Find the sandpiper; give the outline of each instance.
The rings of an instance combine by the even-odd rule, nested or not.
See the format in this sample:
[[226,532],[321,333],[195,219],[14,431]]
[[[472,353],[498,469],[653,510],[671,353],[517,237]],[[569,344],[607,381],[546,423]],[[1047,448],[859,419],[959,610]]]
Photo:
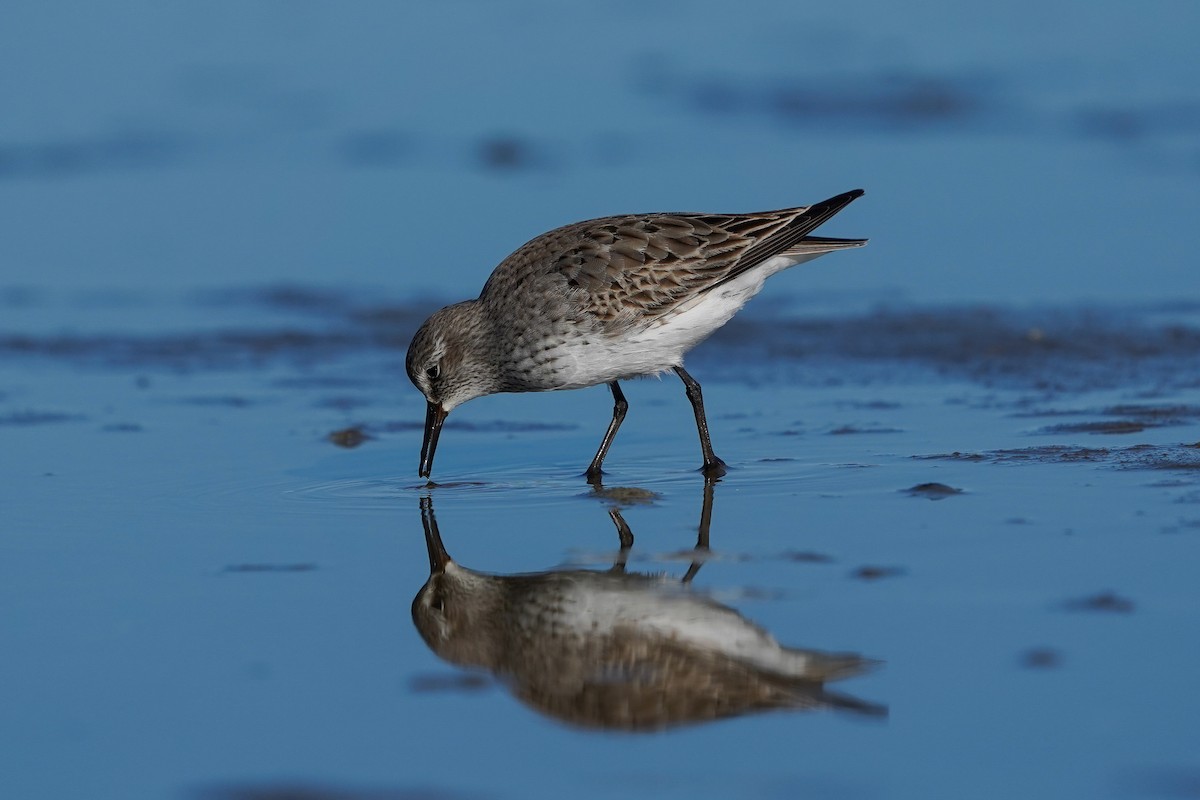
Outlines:
[[593,483],[600,481],[602,463],[629,407],[618,381],[673,370],[682,380],[695,417],[707,477],[724,475],[726,465],[713,452],[699,383],[683,368],[683,355],[725,323],[758,292],[769,275],[829,252],[862,246],[867,240],[817,237],[808,235],[864,192],[855,189],[811,206],[744,214],[653,213],[606,217],[572,224],[538,236],[507,257],[495,268],[478,298],[442,308],[425,321],[412,340],[406,357],[407,374],[428,401],[418,475],[429,478],[441,428],[449,412],[467,400],[493,393],[561,390],[608,384],[614,399],[613,416],[585,475]]

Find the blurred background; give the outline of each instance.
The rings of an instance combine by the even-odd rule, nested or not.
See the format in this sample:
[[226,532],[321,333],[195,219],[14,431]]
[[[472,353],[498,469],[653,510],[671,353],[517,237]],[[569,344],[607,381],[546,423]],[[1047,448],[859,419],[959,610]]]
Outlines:
[[529,237],[569,221],[630,210],[745,211],[804,204],[859,186],[868,194],[825,233],[872,238],[872,247],[850,259],[828,259],[780,282],[825,300],[1060,302],[1066,300],[1159,300],[1195,292],[1200,200],[1200,62],[1193,47],[1200,7],[1189,3],[1132,4],[1025,0],[983,7],[948,2],[815,4],[786,2],[481,2],[186,2],[48,3],[11,0],[0,13],[0,277],[10,302],[34,289],[119,293],[278,282],[375,287],[396,295],[473,296],[492,267]]

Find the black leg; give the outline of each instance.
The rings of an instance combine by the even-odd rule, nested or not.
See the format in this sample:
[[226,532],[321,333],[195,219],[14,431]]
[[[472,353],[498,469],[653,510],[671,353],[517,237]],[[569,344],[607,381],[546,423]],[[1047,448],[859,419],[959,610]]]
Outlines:
[[726,474],[726,464],[714,454],[711,444],[700,384],[686,372],[682,366],[678,366],[673,369],[683,382],[685,386],[686,394],[693,408],[704,460],[702,470],[706,477],[717,478]]
[[618,383],[614,381],[609,384],[614,400],[613,416],[611,420],[598,450],[585,473],[588,483],[599,484],[602,474],[601,465],[624,418],[628,409],[628,404]]

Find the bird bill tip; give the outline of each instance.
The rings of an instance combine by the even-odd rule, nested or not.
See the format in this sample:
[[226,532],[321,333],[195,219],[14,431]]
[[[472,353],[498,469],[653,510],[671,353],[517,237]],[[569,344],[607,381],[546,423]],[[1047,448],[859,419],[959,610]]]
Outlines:
[[437,403],[430,401],[427,405],[427,411],[419,467],[419,477],[426,478],[430,477],[437,444],[444,421],[449,412]]

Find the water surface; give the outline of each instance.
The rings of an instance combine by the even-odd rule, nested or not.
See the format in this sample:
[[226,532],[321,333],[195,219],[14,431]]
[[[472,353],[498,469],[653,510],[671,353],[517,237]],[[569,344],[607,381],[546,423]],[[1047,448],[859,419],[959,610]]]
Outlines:
[[[3,26],[0,144],[0,606],[0,795],[16,797],[161,798],[922,797],[1193,797],[1200,782],[1196,563],[1200,562],[1200,289],[1195,274],[1199,110],[1194,7],[1024,3],[983,10],[936,3],[915,12],[877,3],[818,10],[789,4],[673,4],[448,3],[435,6],[127,3],[57,12],[42,4],[13,4]],[[822,232],[873,241],[782,275],[687,363],[704,387],[716,449],[732,468],[706,499],[691,413],[674,377],[628,383],[629,415],[609,456],[603,492],[580,478],[612,410],[607,390],[484,398],[455,411],[442,437],[433,487],[415,476],[424,405],[402,372],[408,337],[430,309],[474,294],[495,262],[534,234],[572,220],[636,209],[745,210],[808,203],[861,185],[869,193]],[[433,653],[412,623],[411,603],[430,575],[421,503],[434,507],[449,552],[466,567],[502,576],[566,569],[655,575],[760,627],[783,646],[857,655],[882,663],[824,687],[883,715],[823,702],[631,733],[578,724],[528,702],[511,675],[459,668]],[[623,552],[614,509],[635,540]]]

